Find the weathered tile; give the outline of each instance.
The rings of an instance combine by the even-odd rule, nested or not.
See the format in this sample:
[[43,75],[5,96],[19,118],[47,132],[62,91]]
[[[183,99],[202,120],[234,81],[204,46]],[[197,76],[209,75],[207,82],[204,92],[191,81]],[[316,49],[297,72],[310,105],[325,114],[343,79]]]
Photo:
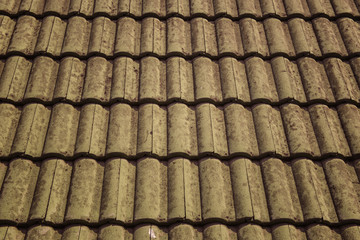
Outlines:
[[199,176],[198,163],[194,161],[190,161],[186,159],[182,158],[174,158],[169,161],[168,166],[168,220],[174,220],[185,219],[192,222],[200,222],[202,218],[201,217],[201,208]]
[[42,21],[37,43],[36,42],[35,53],[46,53],[52,56],[59,56],[61,52],[62,47],[66,29],[66,22],[62,20],[58,17],[52,16],[46,16]]
[[[15,27],[16,21],[7,16],[3,15],[1,15],[0,18],[0,53],[1,55],[5,55],[7,51],[8,47],[10,43],[11,38]],[[6,6],[8,6],[11,4],[7,2]],[[1,4],[3,3],[0,3],[0,10],[1,8]]]
[[180,57],[171,57],[166,60],[166,84],[167,100],[182,100],[188,102],[194,102],[194,89],[193,70],[192,63]]
[[141,35],[140,50],[140,54],[153,54],[157,56],[164,56],[166,53],[166,23],[156,18],[149,17],[142,20],[141,25]]
[[306,103],[306,98],[301,77],[296,62],[290,61],[286,58],[282,57],[276,57],[271,60],[271,64],[277,91],[279,99],[279,101],[288,100],[294,100],[301,103]]
[[223,108],[218,108],[212,104],[204,103],[196,106],[196,114],[198,145],[199,154],[216,154],[220,156],[225,156],[229,155],[228,151],[226,131],[224,117]]
[[296,222],[303,222],[303,214],[297,192],[293,174],[292,175],[291,168],[288,164],[284,163],[279,159],[273,158],[267,158],[262,161],[261,165],[264,182],[264,187],[267,198],[270,217],[271,221],[279,220],[283,220],[287,219]]
[[287,16],[295,16],[306,17],[310,17],[310,11],[307,2],[307,0],[284,0],[285,9],[287,14]]
[[47,226],[37,225],[39,226],[35,226],[28,229],[26,236],[26,240],[31,240],[35,239],[42,240],[61,240],[61,238],[62,236],[60,231],[51,227]]
[[195,110],[191,107],[186,106],[185,104],[179,103],[175,103],[168,106],[168,155],[173,155],[180,154],[190,156],[197,156],[198,154],[197,132],[196,129],[196,121]]
[[244,54],[243,45],[241,36],[240,31],[239,24],[227,18],[218,18],[215,22],[217,38],[218,50],[218,54],[220,55],[224,55],[243,56]]
[[1,131],[0,138],[0,157],[4,157],[9,155],[16,131],[20,117],[21,112],[20,109],[10,104],[3,103],[1,104],[0,105],[0,133]]
[[93,1],[95,2],[94,7],[94,14],[98,14],[100,13],[105,14],[108,16],[115,16],[118,12],[118,0],[96,0],[98,1]]
[[31,204],[38,176],[39,170],[39,166],[29,160],[21,159],[13,159],[9,164],[8,170],[1,190],[0,197],[0,205],[2,206],[0,209],[0,219],[10,221],[17,224],[20,223],[26,223],[28,219]]
[[185,56],[191,55],[192,51],[191,40],[191,35],[190,22],[189,22],[177,17],[172,17],[174,18],[169,18],[166,23],[167,27],[166,31],[167,31],[166,43],[167,45],[166,53],[169,54],[181,54]]
[[[88,53],[91,54],[101,54],[105,56],[109,56],[113,55],[115,39],[116,31],[116,23],[107,18],[103,17],[98,17],[94,19],[92,23],[92,27],[90,37],[89,48]],[[97,5],[99,1],[96,1]]]
[[32,61],[28,60],[23,57],[19,56],[12,56],[7,59],[0,78],[0,98],[6,99],[11,101],[18,102],[22,101],[28,81],[29,76],[31,69]]
[[93,14],[93,12],[95,1],[91,0],[72,0],[70,1],[69,10],[69,14],[75,13],[80,14],[87,16],[89,16]]
[[252,239],[265,240],[271,240],[272,238],[271,232],[270,229],[264,228],[261,227],[261,226],[253,224],[242,224],[244,225],[240,225],[238,231],[238,237],[241,239],[248,240]]
[[226,1],[220,0],[214,0],[214,11],[215,15],[219,15],[220,16],[225,15],[233,17],[238,17],[238,11],[236,0],[224,0]]
[[237,1],[238,9],[239,16],[248,16],[250,15],[252,17],[261,17],[262,15],[261,6],[259,0],[235,0]]
[[175,225],[169,228],[169,232],[168,235],[169,239],[188,240],[186,239],[195,240],[199,240],[203,239],[201,230],[198,228],[194,228],[193,226],[186,224],[178,224],[180,225]]
[[133,240],[133,238],[131,230],[118,225],[106,225],[102,227],[101,227],[98,233],[98,239],[101,240],[109,240],[119,238],[117,239],[126,240]]
[[126,17],[125,17],[118,19],[117,24],[116,37],[115,41],[114,54],[118,54],[121,53],[131,55],[139,55],[140,53],[140,45],[141,27],[141,23],[137,21],[132,18]]
[[263,15],[264,16],[271,16],[286,17],[286,13],[283,1],[279,0],[260,0],[261,7]]
[[355,4],[355,1],[351,0],[331,0],[331,2],[335,11],[336,14],[338,15],[347,14],[345,15],[355,16],[359,16],[359,12]]
[[227,134],[227,138],[229,150],[229,155],[236,154],[242,154],[254,157],[258,156],[259,154],[255,130],[252,113],[250,109],[245,108],[239,104],[230,104],[225,106],[224,111],[226,128]]
[[102,102],[108,102],[110,98],[111,85],[113,65],[111,62],[102,57],[91,57],[87,62],[86,75],[84,83],[84,87],[82,96],[82,100],[96,100]]
[[44,9],[44,13],[51,13],[61,15],[67,15],[68,13],[69,6],[70,2],[70,0],[49,0],[48,2],[47,0]]
[[143,1],[142,8],[142,13],[143,15],[148,14],[156,15],[157,16],[164,17],[166,14],[166,0],[154,0],[152,1]]
[[152,158],[144,158],[137,161],[136,176],[135,203],[134,217],[134,221],[141,221],[149,220],[157,222],[166,222],[167,220],[168,191],[167,190],[167,162],[160,162],[159,160]]
[[294,56],[295,54],[295,50],[292,41],[288,26],[285,22],[281,22],[279,19],[273,18],[268,18],[263,21],[268,44],[269,46],[270,55],[277,54],[275,55]]
[[213,56],[217,56],[218,54],[215,26],[213,22],[210,22],[203,18],[195,18],[191,20],[191,32],[192,50],[193,54],[204,54]]
[[190,3],[191,15],[199,15],[208,17],[209,16],[214,16],[214,10],[213,1],[211,0],[191,0]]
[[360,52],[360,39],[359,41],[360,35],[360,31],[359,22],[355,22],[355,21],[349,18],[342,18],[338,20],[337,19],[337,23],[344,42],[346,47],[349,54],[359,54]]
[[233,194],[231,187],[231,181],[230,170],[228,164],[217,159],[211,158],[204,158],[199,163],[199,167],[200,187],[202,206],[202,214],[203,220],[212,220],[216,219],[224,221],[235,221],[235,216]]
[[134,228],[133,240],[140,240],[149,238],[151,239],[164,240],[168,240],[166,229],[160,228],[158,226],[154,225],[140,225]]
[[323,55],[327,55],[342,56],[347,55],[347,51],[343,42],[341,35],[337,26],[335,22],[331,22],[326,18],[321,17],[313,20],[312,21],[313,26],[316,34],[319,45]]
[[72,162],[66,162],[60,159],[47,159],[42,162],[31,208],[29,219],[32,220],[39,220],[54,224],[61,224],[64,222],[65,210],[67,206],[67,200],[71,177],[72,169]]
[[57,155],[61,155],[66,157],[70,157],[74,154],[76,138],[78,126],[78,122],[80,113],[78,109],[68,104],[60,103],[52,107],[52,111],[51,118],[47,134],[44,148],[43,153],[46,154]]
[[352,225],[348,226],[344,226],[341,230],[341,235],[343,239],[347,240],[356,239],[360,237],[360,230],[358,225]]
[[57,99],[66,100],[71,102],[76,103],[80,102],[83,90],[83,86],[85,77],[86,65],[85,61],[81,61],[80,59],[72,57],[64,57],[60,62],[57,77],[55,88],[53,96],[53,99]]
[[332,17],[335,15],[332,5],[330,0],[307,0],[309,8],[310,11],[312,15],[324,15]]
[[294,18],[288,21],[288,23],[289,29],[295,49],[296,55],[306,55],[310,54],[316,56],[321,56],[321,53],[317,40],[312,24],[308,21],[304,21],[303,19],[299,18]]
[[19,8],[21,1],[22,0],[11,0],[9,1],[5,1],[0,3],[0,10],[3,11],[7,12],[11,14],[16,14]]
[[225,225],[219,224],[208,224],[210,225],[206,225],[205,229],[203,231],[203,235],[204,239],[214,239],[233,240],[237,240],[237,236],[236,232],[232,228]]
[[258,57],[251,57],[246,59],[245,58],[245,63],[251,99],[253,101],[257,100],[271,102],[278,102],[278,96],[274,79],[274,77],[271,65],[269,61],[265,61]]
[[186,17],[189,17],[190,15],[190,1],[185,1],[171,0],[167,0],[166,3],[166,11],[167,15],[178,15]]
[[[21,53],[27,55],[33,55],[35,47],[38,35],[40,30],[40,26],[41,22],[34,17],[27,15],[23,15],[17,19],[16,25],[9,45],[7,49],[7,53]],[[4,43],[5,45],[6,41],[5,39]],[[5,32],[6,35],[6,29]]]
[[306,57],[304,58],[300,58],[297,62],[299,70],[302,80],[306,96],[308,101],[317,101],[321,100],[330,103],[335,101],[332,89],[331,89],[328,78],[325,71],[324,65],[316,61],[312,58]]
[[0,238],[3,239],[9,239],[24,240],[25,238],[25,234],[26,234],[24,230],[22,231],[13,226],[4,226],[0,227]]
[[126,104],[118,103],[120,104],[115,104],[110,107],[110,112],[107,142],[106,154],[119,154],[127,156],[132,156],[136,155],[137,136],[138,122],[138,110]]
[[342,125],[342,127],[344,131],[348,141],[351,151],[353,155],[356,155],[360,153],[360,121],[359,123],[360,116],[360,112],[358,108],[354,105],[348,104],[342,104],[337,107],[337,109]]
[[79,124],[76,142],[75,149],[75,154],[80,153],[80,154],[89,155],[100,157],[105,155],[106,143],[107,134],[109,118],[109,113],[108,109],[96,104],[87,104],[81,108]]
[[17,129],[13,144],[12,145],[11,153],[13,153],[35,157],[41,157],[49,122],[50,119],[51,109],[40,104],[33,103],[35,104],[28,104],[23,107],[20,120]]
[[62,236],[62,240],[70,240],[74,239],[83,240],[95,240],[97,239],[97,235],[95,231],[91,229],[90,230],[87,226],[75,225],[74,226],[70,226],[66,228],[65,229]]
[[293,155],[309,155],[315,157],[320,157],[320,151],[314,131],[309,113],[305,109],[301,108],[297,105],[293,104],[285,104],[280,107],[281,111],[288,143],[289,145],[290,153]]
[[284,240],[288,239],[301,240],[307,240],[307,238],[305,230],[302,228],[296,227],[292,225],[286,224],[280,224],[282,225],[277,225],[273,227],[272,228],[272,236],[274,240]]
[[139,100],[147,100],[151,99],[153,101],[162,102],[166,102],[166,63],[158,59],[159,58],[148,56],[150,57],[145,57],[140,60],[140,66]]
[[105,220],[113,220],[118,221],[124,223],[132,223],[134,218],[134,205],[136,173],[136,163],[123,159],[117,158],[113,158],[106,161],[105,165],[105,169],[103,186],[102,199],[100,213],[100,221]]
[[307,227],[306,231],[307,239],[310,240],[326,240],[328,239],[341,240],[341,236],[334,230],[329,227],[324,225],[315,224]]
[[236,217],[237,220],[252,220],[263,222],[269,222],[269,215],[267,203],[262,177],[260,165],[259,163],[245,158],[234,158],[230,163],[231,184],[234,196],[234,202]]
[[360,59],[359,57],[355,57],[351,59],[350,59],[349,63],[350,63],[352,70],[358,84],[359,86],[360,82]]
[[297,188],[297,192],[299,197],[302,208],[304,218],[305,222],[307,220],[321,219],[323,221],[334,223],[338,222],[337,215],[330,192],[321,163],[314,162],[308,159],[297,159],[292,162],[292,170]]
[[118,99],[125,100],[131,102],[137,102],[139,93],[139,72],[140,66],[139,62],[132,59],[128,57],[118,57],[113,62],[113,69],[112,84],[110,96],[110,100]]
[[347,100],[352,100],[358,102],[360,101],[360,92],[359,87],[353,74],[350,64],[346,62],[344,62],[337,58],[328,58],[323,61],[326,72],[334,94],[336,101]]
[[29,78],[25,94],[23,98],[29,100],[38,99],[45,102],[49,102],[53,100],[53,95],[56,82],[59,65],[58,62],[54,61],[51,57],[40,56],[35,58],[33,62],[32,69]]
[[92,159],[86,158],[82,158],[75,161],[73,165],[73,171],[70,188],[67,207],[65,217],[65,221],[83,221],[89,223],[98,223],[100,209],[102,189],[104,170],[103,164]]
[[69,18],[68,22],[64,40],[62,49],[61,54],[65,54],[81,56],[86,56],[88,52],[89,40],[90,42],[91,23],[84,18],[76,16]]
[[341,126],[341,122],[335,109],[330,108],[324,105],[317,104],[309,107],[309,111],[312,122],[322,155],[329,154],[339,154],[345,156],[349,156],[351,155],[349,147],[346,140],[345,135]]
[[239,22],[242,40],[243,44],[244,52],[245,55],[252,55],[257,54],[265,57],[269,55],[269,50],[266,38],[264,26],[261,22],[251,18],[244,18],[239,21]]
[[228,100],[232,99],[239,100],[242,102],[250,102],[250,95],[248,83],[246,74],[246,70],[245,65],[243,61],[239,61],[234,58],[230,57],[225,57],[220,59],[218,63],[219,65],[221,84],[223,95],[223,100]]
[[4,161],[1,161],[0,164],[0,190],[2,187],[2,185],[5,178],[6,173],[8,166],[8,162]]
[[284,157],[289,156],[289,151],[287,141],[285,135],[284,129],[279,109],[266,104],[258,104],[253,107],[252,110],[257,139],[259,148],[259,154],[276,154]]
[[220,78],[219,65],[215,62],[208,58],[204,57],[199,57],[193,60],[193,67],[195,94],[195,100],[207,100],[207,101],[211,100],[215,102],[221,102],[222,100],[221,82]]
[[139,106],[139,116],[137,146],[137,154],[152,154],[163,157],[167,156],[167,112],[165,108],[154,104],[147,104]]
[[24,12],[28,13],[29,12],[37,15],[41,15],[43,12],[43,11],[45,4],[46,1],[44,0],[22,0],[19,8],[19,12]]

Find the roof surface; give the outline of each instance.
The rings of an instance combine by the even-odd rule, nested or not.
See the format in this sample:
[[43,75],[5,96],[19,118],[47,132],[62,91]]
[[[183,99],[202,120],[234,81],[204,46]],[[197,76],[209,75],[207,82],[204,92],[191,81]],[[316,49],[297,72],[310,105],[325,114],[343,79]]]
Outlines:
[[18,239],[32,240],[109,239],[230,240],[250,239],[263,240],[360,240],[360,82],[360,0],[52,0],[0,0],[0,240]]

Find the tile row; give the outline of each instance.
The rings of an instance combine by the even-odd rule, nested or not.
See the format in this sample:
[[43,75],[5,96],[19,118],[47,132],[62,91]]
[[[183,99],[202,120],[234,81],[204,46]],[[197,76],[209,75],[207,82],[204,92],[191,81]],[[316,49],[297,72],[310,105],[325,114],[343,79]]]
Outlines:
[[343,61],[338,58],[327,58],[321,62],[308,57],[302,57],[295,61],[282,57],[276,57],[270,60],[264,60],[258,57],[251,57],[241,60],[230,57],[224,57],[217,61],[204,57],[198,57],[192,60],[186,60],[180,57],[171,57],[166,60],[161,60],[155,57],[148,56],[137,60],[127,57],[119,57],[113,60],[107,60],[102,57],[92,57],[85,61],[74,57],[66,57],[58,61],[46,56],[39,56],[32,60],[19,56],[13,56],[0,61],[0,100],[7,102],[21,105],[31,102],[50,104],[62,101],[77,105],[82,105],[86,103],[96,103],[104,105],[109,105],[116,102],[123,102],[135,105],[146,103],[168,104],[172,102],[182,102],[192,105],[202,102],[209,102],[220,105],[230,102],[236,102],[246,105],[252,105],[258,103],[267,103],[273,105],[277,105],[288,102],[293,102],[303,106],[318,103],[330,105],[345,103],[360,104],[360,57],[354,58],[348,61]]
[[10,226],[4,226],[0,227],[0,239],[35,240],[71,240],[75,239],[82,240],[111,240],[115,239],[128,240],[141,240],[145,239],[152,240],[222,240],[309,240],[354,240],[360,238],[360,227],[357,225],[348,225],[332,229],[324,225],[314,224],[307,227],[296,227],[292,225],[284,224],[278,225],[271,227],[262,227],[258,225],[248,224],[232,227],[227,226],[220,224],[210,224],[203,227],[196,227],[186,224],[179,224],[168,227],[159,227],[155,225],[143,225],[133,228],[127,228],[117,225],[105,225],[99,228],[90,228],[86,226],[78,225],[69,226],[63,230],[59,230],[48,226],[40,225],[33,226],[27,229],[18,228]]
[[252,161],[246,158],[234,158],[227,162],[214,158],[204,158],[195,162],[184,158],[174,158],[167,161],[162,161],[147,157],[134,161],[118,158],[112,158],[102,162],[89,158],[79,158],[74,161],[67,161],[51,158],[38,162],[17,158],[9,162],[0,161],[0,223],[5,224],[14,224],[27,225],[41,222],[52,225],[61,226],[75,223],[90,225],[97,225],[110,222],[131,225],[143,223],[170,224],[176,222],[186,222],[200,225],[212,222],[220,222],[230,224],[248,222],[267,224],[287,223],[303,225],[313,223],[338,224],[360,223],[360,185],[359,181],[360,161],[346,162],[337,158],[330,158],[317,163],[302,157],[286,163],[277,158],[265,158],[259,161]]
[[55,0],[51,0],[47,1],[43,0],[2,0],[0,3],[0,12],[15,15],[27,13],[39,16],[44,15],[53,14],[64,17],[75,15],[80,15],[89,17],[101,15],[111,17],[116,17],[124,15],[130,15],[135,17],[152,16],[160,17],[181,16],[186,18],[200,16],[210,18],[224,16],[235,18],[245,16],[249,16],[257,18],[276,16],[280,18],[284,18],[296,16],[305,17],[311,17],[321,15],[329,17],[339,16],[359,16],[360,1],[356,0],[256,0],[157,0]]
[[244,156],[255,159],[267,156],[275,156],[285,159],[305,156],[314,159],[323,159],[329,156],[337,156],[345,158],[356,158],[360,153],[360,109],[350,104],[342,104],[335,108],[331,108],[325,105],[317,104],[304,108],[291,104],[284,104],[280,108],[261,103],[250,108],[234,103],[221,107],[206,103],[191,107],[181,103],[177,103],[164,107],[154,104],[146,104],[135,107],[121,103],[106,107],[95,104],[88,104],[80,108],[68,104],[60,103],[50,107],[32,103],[20,108],[7,104],[0,104],[0,153],[0,157],[5,158],[23,156],[34,159],[49,157],[59,157],[67,159],[73,159],[80,156],[90,156],[97,159],[102,159],[116,156],[130,158],[138,158],[144,156],[151,156],[162,159],[168,159],[175,156],[182,156],[194,159],[209,155],[227,159],[234,156]]
[[276,18],[268,18],[262,21],[257,21],[251,18],[245,18],[238,21],[233,21],[227,18],[219,18],[214,21],[209,21],[204,18],[195,18],[189,21],[176,17],[172,17],[166,20],[149,17],[139,20],[128,17],[122,17],[115,21],[105,17],[100,17],[90,20],[77,16],[64,20],[54,16],[47,16],[41,20],[29,15],[23,15],[16,19],[12,19],[2,14],[0,21],[0,55],[11,54],[20,54],[28,56],[35,54],[45,54],[56,57],[69,55],[81,57],[88,57],[95,54],[110,57],[122,55],[138,57],[138,56],[151,55],[162,57],[168,57],[174,55],[193,57],[199,55],[205,55],[214,57],[227,56],[245,57],[251,55],[258,55],[264,57],[280,55],[294,57],[305,55],[312,55],[318,57],[360,55],[360,30],[359,23],[350,18],[340,18],[334,22],[322,17],[307,21],[297,17],[284,22]]

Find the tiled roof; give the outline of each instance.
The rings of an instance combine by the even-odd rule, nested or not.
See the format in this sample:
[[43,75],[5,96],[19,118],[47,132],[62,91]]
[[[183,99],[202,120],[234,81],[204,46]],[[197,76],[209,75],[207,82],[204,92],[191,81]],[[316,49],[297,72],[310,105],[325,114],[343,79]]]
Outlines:
[[69,240],[73,239],[126,240],[158,239],[165,240],[239,240],[243,239],[276,240],[360,240],[360,0],[47,0],[0,0],[0,240]]

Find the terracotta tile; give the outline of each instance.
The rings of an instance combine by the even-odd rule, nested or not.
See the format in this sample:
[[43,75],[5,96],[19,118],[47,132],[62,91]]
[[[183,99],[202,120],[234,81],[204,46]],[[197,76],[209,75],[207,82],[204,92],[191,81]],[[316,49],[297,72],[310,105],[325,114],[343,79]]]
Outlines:
[[272,237],[270,229],[264,228],[261,227],[261,226],[253,224],[245,224],[240,226],[238,230],[238,237],[241,239],[247,239],[270,240],[272,239]]
[[59,56],[61,52],[67,24],[66,22],[57,17],[51,16],[43,18],[35,49],[35,53],[46,53],[52,56]]
[[9,0],[11,1],[1,2],[0,5],[0,10],[3,11],[7,12],[11,14],[16,14],[18,10],[21,3],[21,0]]
[[306,98],[304,90],[301,76],[297,65],[295,61],[290,61],[286,58],[282,57],[276,57],[271,60],[272,71],[274,75],[274,79],[276,84],[277,93],[280,101],[287,100],[294,100],[301,103],[306,103]]
[[[10,43],[7,49],[7,53],[21,53],[27,55],[32,55],[34,52],[37,39],[40,29],[41,21],[29,15],[25,15],[18,18],[16,24]],[[5,40],[4,45],[6,44],[7,40]]]
[[297,105],[293,104],[285,104],[280,107],[281,111],[288,143],[289,145],[290,153],[293,155],[309,155],[315,157],[321,156],[320,151],[311,121],[310,115],[306,109],[301,108]]
[[21,159],[13,159],[9,164],[8,170],[1,190],[0,197],[0,203],[2,207],[0,209],[0,219],[3,220],[10,221],[17,224],[20,223],[26,223],[28,219],[31,203],[33,197],[37,179],[39,171],[39,165],[34,163],[29,160]]
[[246,70],[245,65],[243,61],[239,61],[234,58],[230,57],[224,57],[218,61],[220,73],[221,84],[223,96],[223,100],[233,100],[231,99],[239,100],[242,102],[250,102],[250,95],[248,83],[246,74]]
[[239,17],[240,16],[248,15],[256,17],[261,17],[262,15],[261,6],[259,0],[235,0],[237,1]]
[[225,15],[233,17],[238,17],[238,10],[236,0],[224,0],[226,1],[220,0],[214,0],[214,9],[215,15]]
[[287,56],[294,56],[295,52],[288,26],[287,24],[275,18],[268,18],[263,21],[268,44],[269,46],[270,54],[284,55]]
[[293,41],[293,42],[296,54],[299,55],[308,55],[308,54],[316,56],[321,56],[321,53],[317,40],[312,24],[308,21],[304,21],[303,19],[299,18],[294,18],[288,21],[289,30]]
[[166,14],[169,15],[178,15],[186,17],[189,17],[190,15],[190,1],[185,1],[171,0],[167,0],[166,3]]
[[225,156],[229,155],[228,150],[226,131],[224,118],[224,114],[222,108],[218,108],[211,104],[205,103],[196,106],[197,133],[199,154],[207,153],[214,154],[221,156]]
[[67,15],[68,13],[69,8],[70,0],[50,0],[46,2],[44,10],[44,13],[54,13],[60,15]]
[[307,0],[284,0],[285,9],[287,13],[287,16],[298,16],[303,17],[301,16],[308,17],[311,15],[310,12],[308,5]]
[[94,14],[102,13],[107,15],[108,16],[115,16],[118,12],[118,0],[96,0],[98,1],[93,1],[95,2],[94,7]]
[[110,97],[111,100],[118,99],[125,100],[131,102],[137,102],[139,93],[139,70],[140,66],[139,62],[127,57],[118,57],[113,62],[113,70],[112,83]]
[[145,101],[149,99],[154,100],[158,102],[162,102],[166,101],[166,65],[164,61],[162,61],[155,57],[145,57],[140,60],[140,71],[139,94],[139,101]]
[[157,222],[166,222],[167,220],[168,191],[167,190],[167,166],[166,162],[160,162],[159,160],[152,158],[144,158],[137,161],[136,175],[137,175],[136,181],[135,200],[134,221],[147,220],[151,220]]
[[192,51],[191,40],[191,33],[190,24],[189,22],[177,17],[172,17],[174,18],[169,18],[166,23],[167,27],[166,29],[167,33],[166,43],[167,45],[166,54],[180,54],[184,56],[186,56],[191,55]]
[[337,21],[338,27],[342,36],[344,42],[346,47],[349,54],[359,54],[360,50],[360,41],[359,39],[360,35],[360,31],[359,22],[355,22],[355,21],[349,18],[342,18],[338,20]]
[[225,120],[228,145],[230,155],[235,154],[243,154],[254,157],[259,155],[255,130],[252,113],[250,109],[245,108],[239,104],[230,104],[225,106],[224,111]]
[[95,1],[91,0],[72,0],[70,1],[69,10],[69,14],[74,13],[82,14],[86,16],[89,16],[93,14],[93,12]]
[[317,104],[309,107],[309,111],[312,122],[322,155],[329,154],[339,154],[345,156],[350,156],[350,150],[346,140],[345,135],[341,126],[340,120],[337,113],[335,109],[330,108],[324,105]]
[[220,56],[222,55],[226,55],[243,56],[244,54],[242,40],[238,23],[226,18],[220,18],[215,21],[215,24],[217,36],[218,52]]
[[72,57],[65,57],[60,61],[56,83],[54,92],[53,99],[63,99],[71,102],[76,103],[80,102],[83,91],[83,86],[85,77],[86,69],[86,65],[85,61],[81,61],[80,59]]
[[200,222],[202,218],[201,217],[201,211],[200,188],[199,176],[198,163],[195,161],[190,161],[186,159],[182,158],[176,158],[169,161],[168,168],[168,214],[168,220],[174,220],[185,219],[194,222]]
[[266,38],[264,26],[261,21],[257,21],[251,18],[244,18],[239,21],[239,22],[242,39],[244,51],[245,56],[246,55],[254,55],[258,54],[264,57],[269,56],[269,51],[268,44]]
[[348,104],[342,104],[337,107],[337,109],[342,125],[344,131],[348,141],[352,154],[355,155],[360,153],[360,144],[359,146],[360,140],[360,122],[359,124],[360,113],[359,109],[354,105]]
[[355,4],[355,1],[351,0],[339,1],[341,0],[331,0],[332,4],[336,14],[339,15],[344,14],[356,16],[359,16],[359,12]]
[[162,17],[166,15],[166,0],[155,0],[151,1],[143,1],[142,8],[142,13],[143,15],[148,14],[154,14],[157,16],[158,16]]
[[321,18],[317,18],[313,20],[312,21],[314,29],[315,32],[318,40],[319,45],[323,55],[334,56],[342,56],[347,55],[347,51],[338,28],[335,22],[331,22],[327,19],[322,17]]
[[263,15],[264,16],[273,16],[286,17],[286,14],[284,5],[283,1],[279,0],[260,0],[261,7]]
[[189,156],[198,156],[198,149],[196,127],[196,121],[195,110],[191,107],[186,106],[185,104],[179,103],[175,103],[168,106],[168,155],[181,154]]
[[104,170],[103,164],[92,159],[86,158],[82,158],[75,161],[73,165],[73,170],[69,193],[67,207],[65,217],[65,221],[83,221],[89,223],[97,223],[99,219],[99,214],[101,201],[102,187],[103,178]]
[[202,212],[203,220],[218,219],[222,221],[235,221],[235,216],[233,196],[231,187],[231,183],[230,170],[228,164],[219,160],[212,158],[204,158],[199,163],[199,167],[200,187],[202,206]]
[[265,194],[261,172],[260,163],[244,158],[234,158],[230,163],[230,169],[232,189],[233,190],[236,219],[241,221],[244,220],[248,220],[264,222],[269,222],[269,215],[267,202]]
[[191,15],[195,15],[210,16],[214,16],[214,10],[213,1],[211,0],[190,0],[190,3]]
[[65,212],[67,205],[67,198],[70,184],[72,169],[72,162],[66,162],[60,159],[48,159],[43,161],[42,162],[38,179],[38,183],[36,187],[35,192],[30,211],[29,220],[39,220],[54,224],[62,224],[64,221]]
[[65,157],[69,157],[73,156],[75,148],[76,137],[78,126],[78,122],[80,113],[78,109],[68,104],[59,103],[52,108],[52,112],[49,127],[46,138],[44,147],[43,154],[60,155]]
[[69,19],[66,31],[64,40],[61,54],[75,54],[79,56],[83,56],[87,55],[90,38],[91,26],[91,22],[87,21],[86,19],[81,17],[76,16]]
[[126,104],[118,103],[120,104],[115,104],[110,107],[110,112],[107,142],[106,154],[115,154],[120,153],[126,156],[134,156],[136,153],[137,129],[138,127],[138,110]]
[[308,101],[322,100],[326,102],[333,102],[335,101],[332,90],[330,86],[328,78],[326,74],[324,66],[320,62],[316,62],[314,59],[307,57],[301,58],[297,61],[298,66],[301,76],[306,96]]
[[139,116],[137,145],[137,154],[151,154],[163,157],[167,156],[167,112],[165,108],[154,104],[144,104],[139,107]]
[[220,78],[219,67],[215,62],[208,58],[204,57],[199,57],[193,60],[193,68],[195,88],[195,98],[198,102],[198,100],[207,100],[207,101],[211,100],[217,102],[222,101],[221,86]]
[[258,57],[250,57],[245,60],[245,63],[251,99],[252,101],[263,100],[271,102],[278,102],[278,96],[275,83],[271,65],[269,61],[265,61]]
[[141,16],[142,12],[142,0],[119,0],[118,10],[118,14],[128,14],[136,16]]
[[218,239],[235,240],[237,239],[237,235],[235,231],[229,227],[226,226],[222,224],[209,224],[211,225],[207,225],[203,232],[203,235],[204,239],[212,239],[210,238]]
[[149,17],[142,20],[141,25],[141,29],[140,54],[153,54],[157,56],[164,56],[166,53],[166,23],[156,18]]
[[125,223],[131,223],[133,222],[135,191],[136,169],[136,165],[134,162],[123,159],[117,158],[113,158],[106,161],[105,165],[105,169],[103,186],[102,199],[100,211],[100,221],[105,220],[112,220],[119,221]]
[[23,107],[20,119],[12,146],[11,153],[13,153],[35,157],[41,157],[44,145],[46,135],[50,118],[51,112],[50,107],[46,107],[40,104],[32,103],[34,104],[28,104]]
[[21,112],[20,109],[15,106],[10,104],[9,104],[4,103],[0,104],[0,122],[1,120],[0,129],[1,134],[0,137],[0,157],[4,157],[9,155],[16,131],[20,117]]
[[188,102],[194,102],[195,98],[194,93],[194,86],[193,71],[192,62],[180,57],[171,57],[166,60],[166,83],[167,99],[170,100],[182,100]]
[[59,64],[55,61],[49,57],[39,56],[33,62],[32,69],[29,78],[24,97],[24,99],[32,100],[33,99],[39,99],[45,102],[49,102],[53,100],[53,95],[56,82]]
[[335,15],[331,2],[331,0],[307,0],[309,8],[310,11],[312,15],[324,15],[329,16],[331,17]]
[[267,198],[270,217],[272,221],[283,219],[283,220],[287,219],[296,222],[303,222],[303,214],[300,203],[297,193],[294,177],[291,171],[291,167],[287,164],[278,159],[274,158],[267,158],[262,161],[261,164],[264,182],[264,187]]
[[111,85],[113,65],[112,62],[108,61],[104,58],[100,57],[91,57],[87,62],[86,74],[84,84],[83,92],[82,96],[82,100],[86,100],[93,99],[102,102],[108,102],[110,99]]
[[114,54],[125,53],[132,55],[139,55],[140,53],[140,45],[141,27],[141,23],[137,21],[132,18],[126,17],[122,18],[120,18],[117,23],[116,39],[115,41]]
[[103,17],[98,17],[93,20],[90,38],[88,54],[100,54],[105,56],[109,56],[113,55],[115,39],[116,31],[116,23],[107,18]]
[[[15,27],[16,21],[7,16],[3,15],[1,16],[0,17],[0,53],[1,55],[5,55],[7,50],[10,43],[11,38]],[[6,5],[10,5],[10,3],[9,3]],[[1,9],[1,4],[0,7]]]
[[218,54],[216,35],[215,26],[213,22],[210,22],[203,18],[195,18],[191,20],[191,32],[192,50],[193,54],[197,55],[200,54],[205,54],[213,56],[219,55]]
[[105,155],[106,144],[106,140],[108,127],[109,117],[109,113],[108,109],[96,104],[87,104],[81,108],[79,123],[78,131],[76,141],[75,150],[75,154],[81,154],[94,156],[101,157]]
[[31,61],[19,56],[12,56],[7,59],[0,78],[0,97],[3,99],[12,100],[10,101],[18,102],[22,101],[26,88],[32,64],[32,61]]

